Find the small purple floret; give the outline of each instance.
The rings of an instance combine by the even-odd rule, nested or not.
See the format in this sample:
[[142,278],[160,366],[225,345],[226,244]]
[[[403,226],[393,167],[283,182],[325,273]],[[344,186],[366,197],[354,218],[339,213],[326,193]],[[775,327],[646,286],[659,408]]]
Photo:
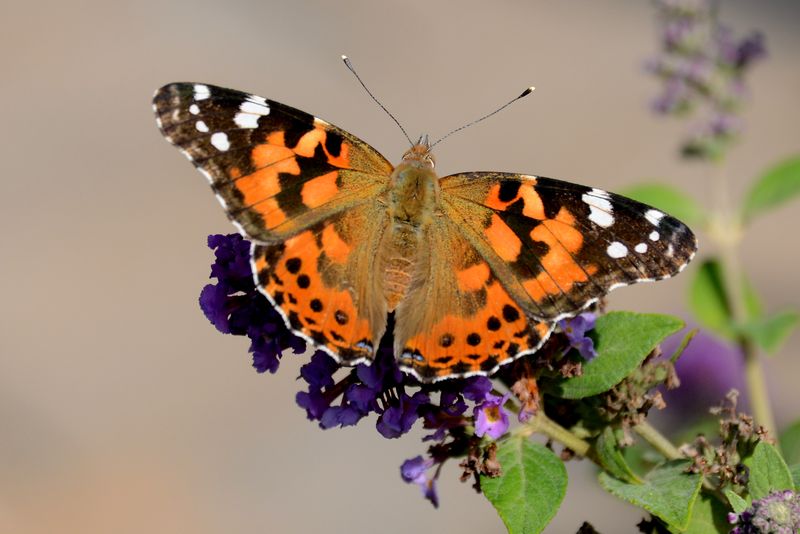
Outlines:
[[501,397],[489,394],[486,398],[486,400],[474,408],[475,428],[475,434],[479,437],[488,436],[495,440],[502,436],[509,429],[509,418],[507,413],[503,406],[509,397],[509,393]]
[[587,360],[591,360],[597,356],[593,340],[585,334],[594,328],[596,320],[595,314],[590,312],[584,312],[572,318],[563,320],[558,323],[560,327],[569,340],[570,347],[574,348]]

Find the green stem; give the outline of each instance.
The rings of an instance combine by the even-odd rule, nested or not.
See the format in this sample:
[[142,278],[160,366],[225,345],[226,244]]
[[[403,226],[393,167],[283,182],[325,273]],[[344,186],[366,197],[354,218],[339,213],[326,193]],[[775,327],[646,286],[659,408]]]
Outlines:
[[669,460],[684,458],[684,455],[661,433],[647,422],[645,421],[632,428],[657,451]]
[[580,456],[588,457],[592,460],[591,449],[591,445],[574,434],[547,417],[541,409],[540,412],[524,425],[518,428],[514,433],[516,435],[526,437],[538,432],[566,446]]
[[[722,265],[725,292],[729,299],[731,315],[735,329],[746,323],[748,315],[743,292],[743,273],[739,259],[738,248],[741,241],[741,221],[731,208],[729,184],[719,163],[715,177],[715,196],[717,203],[717,220],[711,233],[716,239],[720,247],[720,261]],[[763,426],[773,437],[777,436],[777,428],[770,404],[763,367],[757,349],[747,335],[739,333],[736,341],[743,353],[747,388],[755,422]]]

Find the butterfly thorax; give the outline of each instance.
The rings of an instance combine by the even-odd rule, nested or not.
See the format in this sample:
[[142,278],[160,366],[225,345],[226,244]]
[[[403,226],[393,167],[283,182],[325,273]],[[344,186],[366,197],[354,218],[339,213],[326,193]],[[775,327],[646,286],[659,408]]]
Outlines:
[[383,279],[384,294],[389,311],[393,310],[406,294],[427,253],[424,243],[427,235],[427,230],[438,207],[440,189],[437,176],[433,170],[434,161],[426,142],[413,146],[404,156],[402,163],[397,166],[391,176],[388,190],[387,209],[389,217],[389,223],[381,243],[379,269]]

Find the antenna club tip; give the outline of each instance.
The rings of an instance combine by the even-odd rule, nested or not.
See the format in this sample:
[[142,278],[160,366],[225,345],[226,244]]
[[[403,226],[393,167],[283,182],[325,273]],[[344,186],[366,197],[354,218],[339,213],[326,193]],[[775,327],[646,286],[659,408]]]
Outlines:
[[347,61],[349,59],[347,55],[342,54],[341,57],[341,58],[343,61]]
[[519,97],[520,98],[524,97],[531,93],[535,90],[535,86],[531,86],[524,90]]

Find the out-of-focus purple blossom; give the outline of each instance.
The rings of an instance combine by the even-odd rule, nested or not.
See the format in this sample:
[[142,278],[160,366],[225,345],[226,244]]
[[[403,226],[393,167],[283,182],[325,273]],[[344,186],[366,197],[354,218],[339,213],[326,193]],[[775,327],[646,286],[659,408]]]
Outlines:
[[475,430],[475,436],[482,437],[486,435],[495,440],[502,436],[509,429],[509,419],[508,414],[503,406],[509,397],[509,393],[501,397],[494,395],[487,395],[486,400],[474,408]]
[[[707,332],[700,330],[693,338],[676,363],[676,372],[680,382],[679,388],[663,392],[664,399],[671,409],[664,412],[665,415],[674,414],[684,422],[687,414],[706,414],[708,408],[717,405],[732,388],[746,393],[744,380],[743,357],[739,349],[719,339]],[[670,357],[677,348],[685,332],[681,332],[669,338],[662,343],[662,351],[665,357]],[[740,398],[742,409],[747,412],[747,400],[744,393]]]
[[560,321],[559,325],[569,341],[570,347],[574,348],[587,360],[591,360],[597,356],[593,340],[585,334],[594,329],[596,320],[596,314],[589,312],[584,312],[574,317]]
[[434,464],[433,459],[426,459],[421,456],[409,459],[403,462],[400,469],[402,479],[407,483],[412,483],[418,485],[421,489],[424,497],[430,501],[434,507],[438,508],[438,498],[435,487],[436,477],[428,479],[427,472]]
[[734,527],[730,532],[734,534],[763,534],[767,533],[784,534],[794,534],[800,531],[800,495],[790,490],[783,490],[774,492],[759,500],[754,501],[750,507],[740,514],[728,513],[728,520]]
[[[691,127],[691,134],[680,148],[685,157],[717,159],[741,130],[740,124],[730,121],[731,115],[739,109],[746,95],[743,77],[753,64],[766,55],[763,33],[753,32],[743,38],[737,38],[732,29],[719,22],[717,9],[710,0],[655,0],[661,28],[662,55],[645,61],[645,70],[662,80],[662,91],[651,103],[653,110],[660,114],[674,116],[696,114],[700,116]],[[726,120],[720,124],[720,117]]]

